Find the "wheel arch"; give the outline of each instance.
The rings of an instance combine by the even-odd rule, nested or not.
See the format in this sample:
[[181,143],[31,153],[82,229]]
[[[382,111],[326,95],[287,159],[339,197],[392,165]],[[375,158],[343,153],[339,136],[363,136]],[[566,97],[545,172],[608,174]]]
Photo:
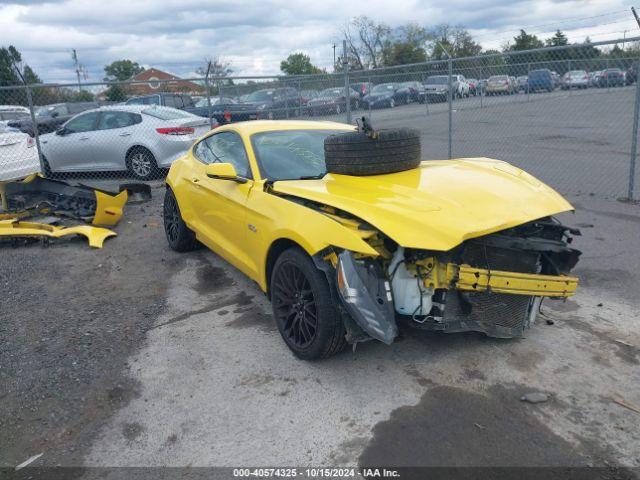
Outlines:
[[308,251],[301,245],[297,242],[289,238],[281,237],[272,242],[267,252],[265,263],[265,276],[266,292],[267,298],[271,299],[270,293],[271,277],[275,264],[279,256],[285,251],[291,248],[296,248],[304,252],[308,255],[310,255]]

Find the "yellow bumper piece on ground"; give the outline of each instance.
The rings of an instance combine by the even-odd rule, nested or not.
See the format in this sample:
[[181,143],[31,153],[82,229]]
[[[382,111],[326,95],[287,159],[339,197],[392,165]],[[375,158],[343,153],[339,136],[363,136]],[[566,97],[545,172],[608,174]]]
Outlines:
[[112,195],[95,190],[96,201],[97,201],[95,213],[92,223],[94,225],[99,225],[112,226],[117,224],[123,215],[123,209],[128,199],[128,192],[125,190],[116,195]]
[[39,223],[35,222],[20,221],[16,219],[8,219],[6,220],[0,220],[0,237],[40,237],[59,238],[70,235],[81,235],[87,238],[91,247],[96,248],[102,248],[104,242],[107,238],[118,235],[114,232],[104,228],[95,227],[87,225],[81,225],[69,227],[64,227]]

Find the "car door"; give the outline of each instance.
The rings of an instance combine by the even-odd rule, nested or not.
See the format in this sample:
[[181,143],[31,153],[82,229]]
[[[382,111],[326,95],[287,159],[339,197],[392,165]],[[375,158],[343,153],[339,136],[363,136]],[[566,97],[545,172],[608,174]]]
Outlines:
[[[246,244],[249,231],[246,221],[246,204],[249,192],[253,184],[252,176],[246,152],[241,138],[236,132],[224,131],[210,136],[200,141],[194,148],[194,162],[190,181],[191,201],[194,217],[193,223],[195,228],[202,236],[202,241],[246,274],[252,277],[255,275],[255,264],[247,251]],[[240,183],[230,180],[208,178],[205,172],[206,165],[216,162],[231,163],[240,177],[248,179],[247,183]]]
[[93,111],[78,115],[67,122],[61,130],[42,139],[43,152],[53,171],[86,171],[94,169],[92,163],[93,156],[95,152],[94,147],[97,135],[96,126],[99,112]]
[[94,160],[96,168],[107,170],[126,170],[126,155],[136,136],[136,132],[134,126],[142,122],[142,118],[140,114],[129,112],[114,110],[106,110],[101,112],[98,121],[96,139],[94,145]]

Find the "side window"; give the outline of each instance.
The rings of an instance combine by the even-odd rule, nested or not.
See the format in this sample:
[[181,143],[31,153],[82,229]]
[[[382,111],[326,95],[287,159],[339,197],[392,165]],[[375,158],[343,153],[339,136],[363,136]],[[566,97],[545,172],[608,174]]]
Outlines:
[[64,105],[60,105],[56,107],[55,106],[54,112],[58,115],[67,115],[70,113],[68,108]]
[[79,115],[70,120],[66,123],[65,128],[68,132],[73,133],[87,132],[95,129],[96,120],[98,116],[98,112],[91,112]]
[[183,95],[182,98],[183,104],[185,108],[190,108],[194,106],[194,103],[192,98],[191,97],[187,95]]
[[203,163],[208,164],[217,162],[224,163],[231,163],[239,176],[247,178],[252,178],[249,164],[244,146],[240,136],[233,132],[222,132],[206,138],[197,144],[194,152],[197,158]]
[[183,107],[182,100],[180,96],[178,95],[168,95],[166,96],[165,97],[165,106],[175,108],[182,109]]
[[103,111],[100,116],[98,124],[98,130],[102,130],[119,128],[123,128],[134,124],[135,122],[132,114],[127,112],[113,111]]

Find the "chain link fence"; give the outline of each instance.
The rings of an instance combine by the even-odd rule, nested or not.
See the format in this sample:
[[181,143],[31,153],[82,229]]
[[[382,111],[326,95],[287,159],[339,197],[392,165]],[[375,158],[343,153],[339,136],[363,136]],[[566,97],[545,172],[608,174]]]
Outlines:
[[529,172],[565,194],[590,194],[608,198],[636,198],[640,173],[635,169],[640,92],[637,78],[640,38],[625,39],[626,49],[615,48],[623,40],[458,58],[380,69],[301,76],[199,78],[95,83],[58,85],[44,84],[0,87],[0,180],[15,177],[36,167],[49,177],[94,180],[131,178],[142,180],[162,178],[172,162],[186,151],[199,136],[221,124],[260,119],[328,120],[352,123],[360,117],[368,117],[376,128],[410,127],[420,130],[424,160],[466,157],[491,157],[505,160]]

